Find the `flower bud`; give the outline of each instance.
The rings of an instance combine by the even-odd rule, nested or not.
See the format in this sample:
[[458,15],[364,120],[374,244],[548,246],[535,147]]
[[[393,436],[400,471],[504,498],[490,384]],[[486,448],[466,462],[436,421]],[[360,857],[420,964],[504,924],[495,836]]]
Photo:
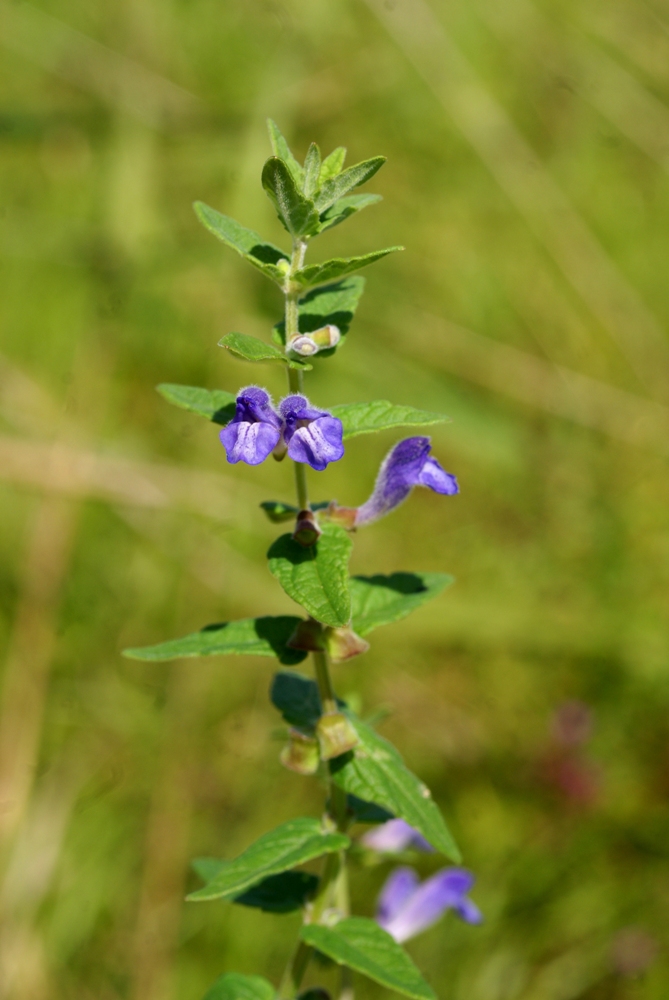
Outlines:
[[277,261],[276,266],[284,275],[288,274],[290,270],[290,262],[287,258],[282,258]]
[[289,742],[282,750],[280,756],[281,763],[288,769],[296,773],[304,775],[313,775],[318,769],[320,756],[318,743],[316,739],[307,735],[296,729],[291,729],[289,733]]
[[349,719],[341,711],[321,716],[316,726],[316,733],[320,747],[321,759],[328,760],[340,756],[353,748],[359,741],[358,735]]
[[325,647],[330,657],[333,662],[344,662],[368,651],[370,647],[369,643],[353,631],[349,626],[339,628],[328,628],[325,633]]
[[323,628],[320,623],[310,618],[299,623],[286,643],[289,648],[311,652],[322,651],[324,647]]
[[313,343],[317,345],[317,349],[324,349],[331,348],[337,345],[341,339],[341,334],[339,328],[333,324],[329,324],[309,334]]
[[300,335],[289,342],[287,346],[289,350],[302,356],[311,356],[317,353],[319,348],[311,336],[305,335]]
[[295,528],[292,537],[299,544],[305,548],[314,545],[322,533],[316,522],[314,515],[311,510],[300,510],[297,515]]

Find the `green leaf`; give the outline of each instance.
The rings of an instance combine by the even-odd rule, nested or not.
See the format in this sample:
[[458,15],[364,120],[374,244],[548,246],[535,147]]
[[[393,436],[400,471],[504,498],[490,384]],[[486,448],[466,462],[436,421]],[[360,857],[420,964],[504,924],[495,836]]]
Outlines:
[[397,427],[412,426],[427,426],[451,421],[448,416],[407,406],[394,404],[386,400],[377,400],[372,402],[364,403],[341,404],[332,408],[332,413],[340,419],[344,426],[344,438],[350,438],[360,435]]
[[353,628],[360,635],[366,635],[380,626],[401,620],[423,604],[437,596],[448,586],[454,582],[454,578],[448,574],[440,573],[408,573],[398,572],[390,575],[359,576],[351,578],[350,583]]
[[286,163],[278,157],[272,157],[266,161],[262,173],[262,184],[275,207],[279,217],[287,231],[295,238],[312,235],[319,230],[319,214],[313,202],[301,193]]
[[304,651],[290,649],[286,644],[301,619],[295,616],[261,617],[211,625],[199,631],[178,639],[167,641],[156,645],[124,650],[123,655],[130,658],[148,661],[164,661],[186,657],[220,655],[245,655],[276,656],[280,662],[289,665],[301,662],[307,655]]
[[315,200],[316,207],[321,213],[328,208],[354,188],[364,183],[372,177],[386,161],[385,157],[379,156],[361,162],[342,171],[322,184]]
[[320,216],[319,234],[344,221],[351,215],[356,213],[369,206],[382,201],[382,196],[375,194],[347,196],[338,200]]
[[236,395],[222,390],[209,390],[204,388],[165,383],[157,386],[157,391],[167,400],[175,405],[205,417],[209,420],[224,426],[234,417]]
[[274,245],[263,240],[258,234],[201,202],[194,202],[194,209],[198,218],[208,231],[212,233],[224,243],[243,257],[251,264],[271,279],[282,285],[285,279],[286,270],[276,266],[280,260],[287,261],[286,253]]
[[[289,725],[294,726],[307,730],[314,728],[322,713],[322,707],[318,687],[315,681],[300,674],[292,671],[280,671],[274,676],[270,689],[270,699],[274,705],[281,713],[283,718]],[[346,707],[345,703],[337,698],[340,709]]]
[[218,978],[202,1000],[274,1000],[276,993],[275,987],[263,977],[252,975],[245,975],[234,973],[226,973]]
[[[318,877],[308,873],[300,872],[286,872],[268,877],[233,899],[235,903],[260,909],[266,912],[285,913],[300,909],[314,893],[319,881]],[[192,863],[192,867],[206,883],[211,881],[230,863],[219,859],[207,858],[197,858]]]
[[331,627],[342,627],[350,621],[350,597],[348,587],[348,565],[352,544],[349,534],[339,526],[326,523],[322,525],[323,533],[314,545],[306,548],[297,543],[288,533],[275,541],[268,551],[269,570],[278,580],[288,596],[304,607],[313,618]]
[[268,117],[267,122],[270,140],[274,154],[285,162],[297,186],[301,188],[303,181],[304,173],[303,168],[291,151],[285,138],[274,121]]
[[393,938],[374,921],[364,917],[349,917],[330,927],[313,924],[304,925],[300,932],[301,939],[339,964],[344,965],[391,989],[417,1000],[436,1000],[436,996],[406,952]]
[[316,143],[311,143],[306,156],[304,166],[304,179],[302,187],[304,195],[307,199],[312,199],[318,185],[321,165],[321,156],[319,148]]
[[336,258],[317,264],[309,265],[296,272],[293,277],[296,282],[304,287],[308,287],[333,281],[362,268],[380,259],[393,252],[404,250],[403,246],[396,246],[359,256],[348,258]]
[[[298,315],[299,329],[301,333],[309,333],[331,324],[338,327],[343,338],[346,335],[365,287],[365,278],[360,276],[351,276],[337,282],[313,289],[305,294],[298,303]],[[285,344],[285,323],[281,321],[274,327],[273,338],[279,344]],[[319,352],[320,357],[334,352]]]
[[461,860],[459,851],[429,790],[404,764],[401,756],[393,745],[373,731],[368,725],[356,719],[355,724],[359,737],[359,743],[353,750],[332,761],[330,765],[332,777],[336,784],[348,793],[386,808],[395,816],[403,819],[420,832],[434,847],[456,863]]
[[353,813],[357,822],[368,824],[382,824],[394,818],[393,814],[387,810],[373,803],[367,802],[354,795],[347,795],[347,803],[349,808]]
[[235,897],[265,878],[293,868],[324,854],[346,849],[351,841],[343,834],[323,831],[320,821],[313,818],[298,818],[284,823],[261,837],[237,858],[221,869],[208,885],[187,896],[189,900],[204,900]]
[[320,185],[334,177],[342,171],[347,151],[345,147],[338,147],[323,160],[320,171],[319,184]]
[[306,362],[296,358],[289,358],[284,352],[273,345],[266,343],[255,337],[241,333],[233,332],[226,335],[217,343],[231,352],[235,357],[252,362],[279,362],[287,365],[292,368],[306,370],[311,370],[313,366]]

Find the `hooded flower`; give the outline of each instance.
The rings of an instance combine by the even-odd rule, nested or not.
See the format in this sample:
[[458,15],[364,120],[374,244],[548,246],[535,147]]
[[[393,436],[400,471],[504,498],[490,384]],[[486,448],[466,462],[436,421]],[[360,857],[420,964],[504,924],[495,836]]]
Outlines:
[[241,461],[251,465],[261,464],[269,455],[280,441],[282,421],[272,407],[270,396],[261,388],[251,386],[240,390],[236,400],[236,411],[233,419],[220,433],[220,439],[226,451],[228,461],[234,464]]
[[453,495],[460,491],[455,476],[445,471],[436,459],[430,456],[431,443],[428,437],[413,437],[402,440],[388,453],[381,466],[372,495],[356,512],[354,526],[360,526],[373,522],[391,511],[406,499],[414,486],[425,486],[440,494]]
[[451,868],[443,869],[421,883],[412,868],[402,867],[394,870],[387,880],[378,899],[376,921],[399,943],[408,940],[434,924],[449,909],[453,909],[466,923],[477,924],[482,921],[482,915],[478,908],[467,896],[475,880],[470,872],[461,868]]
[[344,453],[344,448],[342,443],[343,429],[341,421],[327,412],[314,408],[303,395],[290,395],[280,402],[279,410],[284,422],[284,440],[288,447],[288,456],[297,462],[307,463],[318,472],[324,470],[329,463],[341,459]]
[[410,849],[432,852],[433,848],[421,834],[402,819],[391,819],[364,834],[361,839],[365,846],[382,853],[395,853]]

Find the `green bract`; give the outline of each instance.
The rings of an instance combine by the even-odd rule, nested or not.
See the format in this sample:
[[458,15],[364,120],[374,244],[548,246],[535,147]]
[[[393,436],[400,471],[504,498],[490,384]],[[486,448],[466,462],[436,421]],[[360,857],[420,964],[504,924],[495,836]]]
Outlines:
[[[398,750],[352,711],[335,691],[330,661],[343,665],[370,650],[365,637],[381,626],[397,622],[442,593],[454,578],[439,572],[396,572],[385,575],[348,575],[354,532],[344,529],[370,521],[369,504],[380,494],[379,517],[421,484],[443,493],[457,492],[457,482],[429,454],[430,440],[423,436],[397,443],[386,462],[364,516],[356,519],[356,509],[310,498],[311,472],[341,458],[342,439],[405,427],[426,428],[448,422],[446,415],[384,400],[334,405],[327,413],[314,401],[310,410],[298,399],[278,410],[262,386],[246,386],[245,392],[163,383],[157,389],[166,400],[227,429],[219,432],[230,461],[255,465],[273,455],[284,462],[276,467],[284,487],[290,465],[296,482],[296,501],[268,500],[259,505],[271,523],[291,526],[268,547],[268,568],[288,597],[299,605],[299,614],[263,615],[214,624],[180,638],[125,651],[129,658],[152,662],[199,656],[270,656],[291,668],[312,657],[312,676],[283,668],[269,682],[269,698],[280,714],[278,758],[288,770],[327,785],[319,816],[291,819],[264,834],[234,859],[200,857],[192,865],[204,884],[189,895],[191,901],[223,900],[276,915],[303,911],[299,938],[278,989],[262,977],[228,972],[218,978],[204,1000],[321,1000],[328,995],[319,985],[302,992],[302,977],[314,952],[414,1000],[436,1000],[434,993],[401,946],[377,922],[348,913],[347,858],[356,824],[379,824],[402,819],[445,856],[458,863],[461,855],[429,790],[405,765]],[[358,191],[386,161],[379,155],[345,168],[346,149],[339,147],[323,158],[317,143],[310,143],[302,165],[275,123],[268,121],[272,153],[263,166],[261,182],[285,231],[285,250],[213,208],[196,201],[195,212],[207,230],[273,282],[284,298],[284,315],[265,340],[242,332],[228,332],[218,343],[234,358],[253,363],[280,362],[287,375],[286,396],[305,395],[304,376],[324,358],[333,356],[344,343],[366,284],[356,271],[398,250],[399,246],[314,263],[304,261],[311,241],[382,198],[379,194]],[[347,970],[330,995],[351,996]],[[243,599],[255,613],[253,593]],[[240,669],[228,661],[221,670]],[[332,979],[332,966],[321,973]]]

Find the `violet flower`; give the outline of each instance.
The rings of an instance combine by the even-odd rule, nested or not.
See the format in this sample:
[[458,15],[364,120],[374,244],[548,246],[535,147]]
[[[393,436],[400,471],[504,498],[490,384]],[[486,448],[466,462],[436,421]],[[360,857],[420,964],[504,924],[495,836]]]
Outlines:
[[301,395],[291,395],[282,400],[278,409],[284,421],[283,434],[289,457],[298,462],[307,463],[317,471],[323,471],[329,463],[341,459],[344,455],[342,422],[326,411],[317,409],[310,404],[307,398]]
[[420,833],[402,819],[392,819],[365,833],[360,840],[365,846],[382,853],[395,853],[409,849],[413,849],[432,853],[434,849]]
[[272,407],[269,394],[261,388],[250,386],[240,390],[236,400],[236,410],[234,418],[220,432],[220,439],[226,451],[228,462],[234,464],[240,461],[253,465],[262,464],[280,441],[282,421]]
[[383,461],[371,496],[357,511],[354,522],[356,527],[371,523],[390,512],[407,498],[414,486],[425,486],[440,494],[453,495],[460,491],[455,476],[445,471],[436,459],[430,456],[431,443],[428,437],[411,437],[403,440],[396,444]]
[[406,941],[436,923],[448,909],[452,909],[466,922],[472,924],[481,923],[483,918],[479,908],[466,896],[475,881],[473,875],[463,868],[445,868],[421,883],[413,869],[401,866],[392,872],[386,882],[378,899],[376,921],[399,943]]

